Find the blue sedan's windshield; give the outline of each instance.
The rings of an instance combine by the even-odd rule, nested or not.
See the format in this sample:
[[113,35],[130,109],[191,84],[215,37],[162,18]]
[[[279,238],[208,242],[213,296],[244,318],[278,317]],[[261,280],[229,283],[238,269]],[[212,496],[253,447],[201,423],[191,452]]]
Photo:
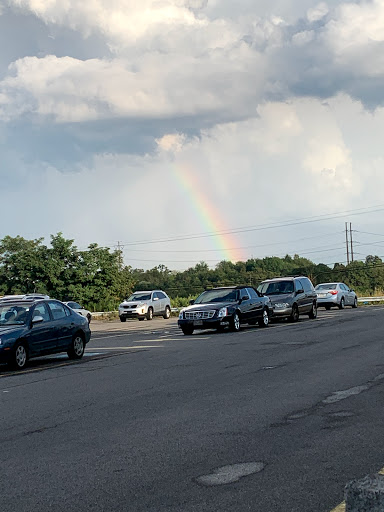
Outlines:
[[211,290],[203,292],[194,302],[196,304],[211,303],[232,302],[236,302],[238,299],[238,290],[234,289],[217,289],[215,290]]
[[3,304],[5,305],[0,304],[0,326],[21,325],[25,324],[27,319],[29,310],[29,306],[18,305],[12,304]]

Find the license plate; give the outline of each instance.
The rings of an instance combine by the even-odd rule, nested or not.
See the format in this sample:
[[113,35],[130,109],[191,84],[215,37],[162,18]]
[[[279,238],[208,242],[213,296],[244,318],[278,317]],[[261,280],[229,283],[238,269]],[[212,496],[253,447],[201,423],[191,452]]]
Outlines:
[[326,294],[322,293],[323,294],[318,294],[318,297],[321,298],[325,298],[326,296]]
[[194,326],[201,326],[203,325],[203,321],[201,320],[195,320],[194,322]]

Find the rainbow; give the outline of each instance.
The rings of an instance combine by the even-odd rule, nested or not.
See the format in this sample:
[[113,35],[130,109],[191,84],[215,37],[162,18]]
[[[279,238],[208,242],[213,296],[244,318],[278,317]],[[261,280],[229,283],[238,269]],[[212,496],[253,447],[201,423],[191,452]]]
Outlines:
[[187,164],[178,164],[172,167],[174,176],[179,184],[185,191],[189,197],[190,202],[200,220],[201,225],[208,231],[216,234],[211,238],[214,240],[223,260],[228,260],[234,262],[242,260],[241,252],[235,247],[239,244],[236,238],[232,233],[225,233],[228,229],[222,220],[223,216],[215,207],[213,203],[207,198],[203,191],[204,188],[198,181],[195,174]]

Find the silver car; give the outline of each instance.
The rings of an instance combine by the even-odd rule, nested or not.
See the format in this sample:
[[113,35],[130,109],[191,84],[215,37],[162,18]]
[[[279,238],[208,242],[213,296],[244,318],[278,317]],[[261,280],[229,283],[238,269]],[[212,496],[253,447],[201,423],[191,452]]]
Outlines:
[[90,324],[92,319],[92,315],[90,311],[84,308],[79,304],[77,302],[71,301],[67,301],[69,302],[63,302],[77,313],[87,318],[89,324]]
[[356,293],[348,287],[345,283],[337,282],[325,283],[318,284],[315,288],[317,295],[317,305],[324,307],[328,310],[333,306],[336,306],[340,309],[344,309],[345,306],[350,306],[353,308],[357,308],[358,302]]
[[137,318],[140,320],[148,319],[146,320],[152,320],[153,316],[163,316],[163,318],[168,319],[171,314],[171,305],[170,300],[166,293],[160,290],[155,290],[151,291],[138,291],[134,293],[119,305],[119,315],[121,322],[125,322],[127,318]]

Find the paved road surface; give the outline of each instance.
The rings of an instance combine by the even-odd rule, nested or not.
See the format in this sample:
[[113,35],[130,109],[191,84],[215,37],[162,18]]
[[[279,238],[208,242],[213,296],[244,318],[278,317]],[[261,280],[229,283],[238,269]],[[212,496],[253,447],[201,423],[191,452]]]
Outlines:
[[352,310],[321,312],[317,320],[302,319],[298,324],[279,323],[267,329],[253,327],[234,333],[197,332],[191,337],[181,336],[174,319],[122,323],[92,324],[93,336],[84,360],[74,363],[61,356],[32,361],[28,369],[18,375],[0,368],[0,463],[0,508],[2,512],[46,511],[239,512],[327,512],[341,501],[344,484],[349,480],[379,470],[384,464],[382,446],[384,431],[383,411],[384,395],[383,307],[371,307]]

